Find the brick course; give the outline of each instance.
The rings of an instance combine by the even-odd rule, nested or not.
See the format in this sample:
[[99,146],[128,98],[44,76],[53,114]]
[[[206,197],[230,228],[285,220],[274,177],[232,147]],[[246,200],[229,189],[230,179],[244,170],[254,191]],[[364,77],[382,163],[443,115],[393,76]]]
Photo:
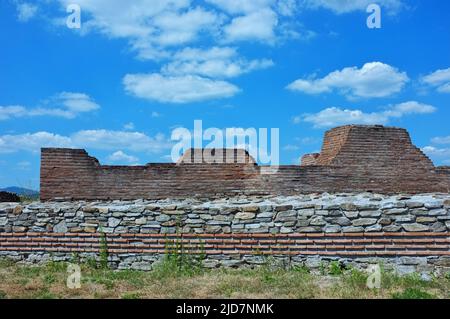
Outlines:
[[[369,233],[337,234],[294,234],[290,235],[276,234],[223,234],[219,235],[211,234],[185,234],[181,235],[159,234],[105,234],[109,253],[120,254],[139,253],[164,254],[175,242],[183,247],[183,251],[191,254],[222,255],[307,255],[342,256],[450,256],[450,237],[448,232],[440,233],[382,233],[373,234]],[[59,233],[0,233],[0,251],[41,252],[101,252],[100,234],[91,234],[87,236]]]

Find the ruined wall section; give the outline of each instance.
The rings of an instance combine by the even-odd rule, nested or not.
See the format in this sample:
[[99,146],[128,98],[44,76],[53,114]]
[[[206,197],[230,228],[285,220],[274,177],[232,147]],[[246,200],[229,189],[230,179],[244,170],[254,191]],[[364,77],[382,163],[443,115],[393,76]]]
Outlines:
[[[185,197],[212,197],[226,194],[231,195],[242,194],[249,180],[254,179],[258,172],[253,164],[150,164],[143,166],[101,166],[95,158],[91,157],[83,150],[61,149],[42,149],[41,166],[41,200],[94,200],[150,198]],[[256,185],[251,187],[257,189]]]
[[[258,166],[247,152],[232,150],[233,163],[208,162],[201,158],[198,164],[194,159],[197,153],[202,154],[201,150],[189,150],[176,164],[150,164],[143,166],[102,166],[95,158],[91,157],[83,150],[57,149],[42,149],[41,174],[41,200],[58,199],[72,200],[147,199],[196,197],[209,198],[240,195],[288,195],[329,192],[364,192],[369,191],[386,194],[397,193],[428,193],[435,192],[446,193],[450,191],[450,167],[436,168],[428,157],[419,149],[413,145],[407,131],[403,129],[378,126],[343,126],[326,132],[321,153],[304,157],[304,165],[281,166],[274,169],[269,167]],[[224,153],[220,158],[228,158]]]

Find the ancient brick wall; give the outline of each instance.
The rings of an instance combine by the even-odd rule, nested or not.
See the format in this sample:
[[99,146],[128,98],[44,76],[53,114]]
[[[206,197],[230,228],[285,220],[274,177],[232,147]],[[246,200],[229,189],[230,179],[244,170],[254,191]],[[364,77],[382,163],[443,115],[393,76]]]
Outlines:
[[95,158],[91,157],[83,150],[59,149],[42,149],[41,162],[41,200],[60,199],[76,200],[81,199],[117,199],[207,197],[261,194],[290,195],[320,192],[358,192],[371,191],[381,193],[409,193],[450,192],[450,168],[436,168],[431,161],[413,144],[406,130],[379,126],[344,126],[326,132],[321,154],[304,157],[304,165],[282,166],[271,174],[264,173],[267,167],[258,166],[245,152],[232,150],[235,163],[222,163],[206,161],[193,161],[197,150],[189,152],[176,164],[149,164],[145,166],[102,166]]

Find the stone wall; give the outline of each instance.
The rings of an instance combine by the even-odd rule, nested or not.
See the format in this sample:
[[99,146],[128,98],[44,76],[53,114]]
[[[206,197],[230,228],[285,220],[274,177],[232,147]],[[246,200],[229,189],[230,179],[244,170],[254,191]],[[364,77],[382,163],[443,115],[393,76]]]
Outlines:
[[149,269],[166,253],[168,243],[176,241],[182,242],[184,251],[193,254],[205,253],[206,258],[203,262],[206,267],[232,266],[251,266],[262,263],[271,256],[285,265],[302,264],[319,266],[320,262],[336,260],[363,268],[370,263],[382,262],[403,272],[408,271],[442,272],[450,270],[450,195],[432,194],[407,196],[403,195],[390,196],[365,193],[361,194],[335,194],[284,196],[243,196],[210,200],[189,199],[179,200],[154,200],[78,202],[37,202],[22,206],[14,203],[0,204],[0,255],[22,261],[38,262],[52,258],[60,260],[70,260],[75,252],[82,257],[98,256],[100,249],[100,233],[105,233],[111,266],[118,268]]
[[[304,165],[281,166],[274,171],[267,167],[257,165],[244,151],[228,150],[235,162],[221,163],[215,160],[211,163],[210,158],[193,161],[200,150],[188,151],[177,164],[150,164],[143,166],[102,166],[96,158],[91,157],[83,150],[61,149],[41,149],[41,200],[101,200],[118,199],[127,200],[138,199],[185,198],[189,197],[210,198],[241,195],[290,195],[329,192],[365,192],[370,191],[384,194],[441,192],[447,194],[450,190],[450,167],[437,167],[416,147],[412,144],[408,132],[403,129],[378,126],[344,126],[326,132],[321,153],[304,156]],[[208,154],[220,154],[219,159],[228,158],[225,150],[206,150]]]

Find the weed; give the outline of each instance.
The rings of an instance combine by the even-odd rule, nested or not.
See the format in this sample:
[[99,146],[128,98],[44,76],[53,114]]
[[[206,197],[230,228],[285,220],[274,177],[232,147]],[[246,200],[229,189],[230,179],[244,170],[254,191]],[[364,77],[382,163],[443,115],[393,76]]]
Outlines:
[[435,296],[418,288],[408,288],[401,292],[392,293],[392,298],[394,299],[431,299],[436,298]]
[[326,275],[327,274],[326,267],[325,263],[322,260],[319,265],[319,271],[322,276]]
[[57,273],[66,271],[67,268],[67,264],[64,262],[59,262],[51,260],[46,264],[46,270],[51,273]]
[[367,285],[368,274],[362,271],[355,269],[351,269],[348,273],[344,275],[344,281],[349,285],[353,287],[361,288],[362,289],[366,287]]
[[97,267],[97,262],[95,258],[93,257],[89,257],[85,259],[85,264],[88,269],[96,269]]
[[310,274],[311,271],[310,270],[306,265],[302,264],[300,265],[294,265],[292,268],[293,271],[296,272],[300,273],[301,274]]
[[49,273],[44,276],[43,281],[46,285],[50,285],[54,283],[56,280],[56,278],[54,274],[53,273]]
[[139,293],[135,292],[130,292],[132,293],[127,293],[123,294],[121,298],[124,299],[140,299],[141,297]]
[[[182,234],[172,241],[166,239],[165,249],[166,253],[161,261],[155,265],[154,272],[160,276],[165,276],[169,274],[185,276],[190,276],[204,272],[204,268],[202,267],[202,263],[206,256],[204,250],[204,243],[200,242],[197,246],[193,245],[186,247],[184,243]],[[192,251],[188,250],[192,248]]]
[[44,289],[40,289],[37,293],[34,294],[33,298],[38,299],[55,299],[57,298],[56,295],[55,295],[48,290],[48,288],[42,288]]
[[338,276],[342,275],[345,268],[342,264],[337,261],[332,261],[329,265],[328,273],[333,276]]

